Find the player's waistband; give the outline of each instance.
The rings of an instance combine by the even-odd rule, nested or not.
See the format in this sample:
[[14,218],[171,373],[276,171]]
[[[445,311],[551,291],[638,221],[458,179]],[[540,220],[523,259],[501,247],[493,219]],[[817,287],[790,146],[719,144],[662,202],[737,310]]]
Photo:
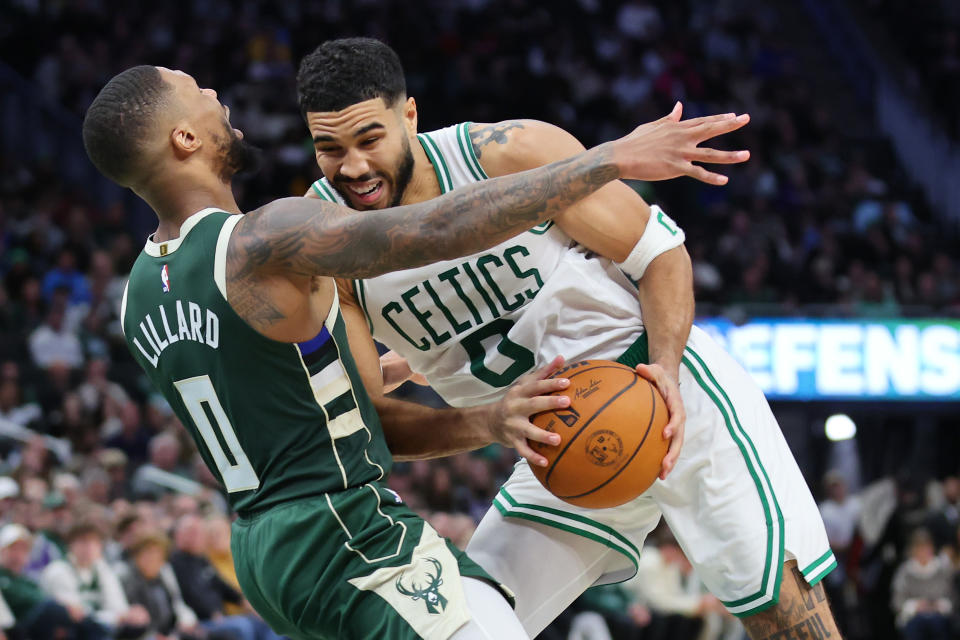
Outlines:
[[307,494],[300,494],[286,498],[280,498],[272,501],[268,504],[247,509],[236,509],[238,519],[249,523],[283,510],[312,502],[318,501],[326,503],[328,496],[338,501],[344,497],[361,490],[369,490],[368,487],[373,487],[387,491],[392,494],[395,493],[379,480],[367,482],[335,491],[323,491]]

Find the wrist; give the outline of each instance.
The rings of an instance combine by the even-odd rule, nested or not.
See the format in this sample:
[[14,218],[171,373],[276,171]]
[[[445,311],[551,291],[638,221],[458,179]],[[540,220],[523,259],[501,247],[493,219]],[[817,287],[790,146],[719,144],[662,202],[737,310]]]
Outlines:
[[611,169],[615,171],[617,179],[623,178],[625,173],[625,168],[624,161],[620,159],[619,141],[618,140],[603,143],[592,148],[588,153],[595,154],[597,166],[596,169]]
[[496,402],[482,405],[457,409],[459,421],[466,426],[474,443],[479,447],[485,446],[496,442],[493,426],[495,419]]
[[662,368],[667,375],[675,382],[679,379],[680,359],[670,356],[663,356],[655,358],[651,358],[650,365],[657,365]]

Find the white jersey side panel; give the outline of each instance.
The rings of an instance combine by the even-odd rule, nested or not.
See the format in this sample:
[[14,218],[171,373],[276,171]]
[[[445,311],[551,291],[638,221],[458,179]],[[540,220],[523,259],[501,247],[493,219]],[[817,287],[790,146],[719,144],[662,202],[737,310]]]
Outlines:
[[[356,297],[366,313],[375,338],[408,359],[413,369],[425,375],[433,388],[452,406],[469,406],[499,398],[515,379],[562,354],[570,362],[588,358],[617,359],[638,337],[642,330],[635,286],[612,262],[583,250],[550,221],[485,251],[467,257],[354,282]],[[466,122],[420,136],[420,140],[435,169],[444,192],[487,178],[472,153]],[[323,180],[314,187],[319,195],[339,197]]]

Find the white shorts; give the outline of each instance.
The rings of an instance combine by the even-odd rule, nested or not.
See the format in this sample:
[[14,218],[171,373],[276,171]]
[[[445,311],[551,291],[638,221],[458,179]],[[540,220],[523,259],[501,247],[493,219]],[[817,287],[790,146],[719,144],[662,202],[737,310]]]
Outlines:
[[[836,566],[819,511],[762,392],[743,369],[705,333],[694,326],[685,351],[679,381],[687,416],[684,445],[676,466],[665,481],[658,480],[639,498],[621,507],[595,510],[572,506],[556,498],[539,484],[525,461],[519,462],[468,546],[467,554],[517,594],[518,614],[530,633],[548,622],[570,603],[560,603],[591,585],[624,581],[635,573],[641,546],[662,515],[703,583],[735,615],[745,618],[777,603],[784,562],[794,558],[807,583],[814,585]],[[534,592],[569,582],[580,584],[567,597],[547,598]],[[645,338],[630,348],[637,361],[646,361]]]

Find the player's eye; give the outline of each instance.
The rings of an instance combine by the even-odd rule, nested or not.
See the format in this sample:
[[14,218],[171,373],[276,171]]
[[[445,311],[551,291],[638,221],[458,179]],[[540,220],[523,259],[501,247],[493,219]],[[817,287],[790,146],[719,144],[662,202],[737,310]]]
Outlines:
[[368,147],[371,146],[379,140],[379,137],[370,137],[372,138],[365,139],[361,144]]

